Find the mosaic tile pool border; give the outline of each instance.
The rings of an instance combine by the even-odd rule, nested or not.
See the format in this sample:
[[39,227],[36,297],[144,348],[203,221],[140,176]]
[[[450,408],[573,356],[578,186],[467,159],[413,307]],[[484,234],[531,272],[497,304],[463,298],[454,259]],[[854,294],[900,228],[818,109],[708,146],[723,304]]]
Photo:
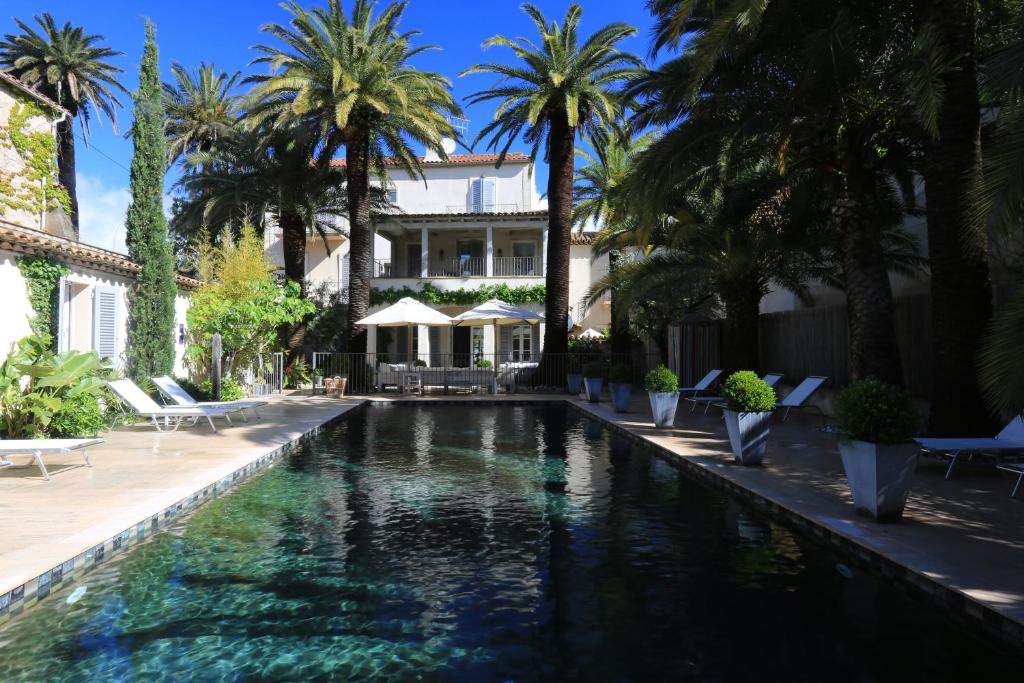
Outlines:
[[651,441],[602,415],[589,411],[584,405],[567,400],[567,404],[586,417],[600,422],[617,434],[650,449],[664,459],[712,486],[726,491],[772,517],[800,530],[804,536],[826,546],[830,546],[861,564],[877,575],[891,581],[898,581],[918,598],[933,603],[955,620],[972,627],[980,626],[986,633],[1015,648],[1024,647],[1024,623],[1019,622],[962,593],[894,560],[867,546],[813,519],[780,504],[727,478],[718,472],[682,456],[663,446]]
[[6,593],[0,594],[0,626],[22,613],[52,593],[71,583],[117,554],[124,552],[206,503],[265,470],[308,441],[322,430],[360,410],[367,402],[363,402],[254,460],[224,477],[181,499],[175,503],[141,520],[98,544],[59,564]]

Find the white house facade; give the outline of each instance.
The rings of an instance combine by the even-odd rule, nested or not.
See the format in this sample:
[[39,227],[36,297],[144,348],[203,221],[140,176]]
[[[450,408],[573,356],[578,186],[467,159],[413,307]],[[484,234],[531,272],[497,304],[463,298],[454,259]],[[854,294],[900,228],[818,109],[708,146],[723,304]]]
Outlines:
[[[55,172],[40,174],[38,160],[24,158],[26,154],[39,154],[39,145],[26,145],[23,141],[27,135],[53,135],[55,123],[69,114],[53,102],[22,84],[7,73],[0,71],[0,178],[5,189],[0,199],[0,291],[4,304],[4,320],[0,328],[0,359],[5,358],[15,342],[31,333],[30,320],[36,314],[30,302],[27,284],[17,261],[25,256],[41,256],[66,266],[68,271],[57,284],[57,350],[96,351],[119,369],[123,366],[128,314],[127,293],[140,266],[121,254],[78,242],[66,215],[56,199],[60,194]],[[176,374],[184,374],[184,333],[189,290],[199,286],[199,281],[178,275],[175,324]]]
[[[548,218],[546,202],[537,194],[533,163],[527,155],[510,153],[499,168],[497,154],[450,155],[446,160],[430,154],[420,160],[425,178],[416,178],[396,165],[388,164],[387,192],[398,211],[375,221],[370,286],[379,299],[390,300],[402,293],[417,292],[428,286],[445,293],[503,285],[514,289],[544,286]],[[495,334],[492,328],[419,328],[413,343],[416,355],[426,361],[441,354],[498,354],[511,360],[530,360],[539,354],[543,338],[542,325],[511,326]],[[590,234],[574,235],[570,256],[570,312],[574,330],[608,327],[611,308],[607,300],[588,307],[582,301],[593,283],[608,272],[607,256],[592,259]],[[347,238],[339,234],[324,240],[312,234],[307,241],[306,272],[310,287],[326,286],[347,292],[349,272]],[[267,229],[267,253],[275,264],[284,265],[279,229]],[[374,350],[383,353],[405,350],[408,340],[402,328]],[[434,305],[448,315],[458,315],[472,305]],[[542,313],[543,300],[521,304]]]

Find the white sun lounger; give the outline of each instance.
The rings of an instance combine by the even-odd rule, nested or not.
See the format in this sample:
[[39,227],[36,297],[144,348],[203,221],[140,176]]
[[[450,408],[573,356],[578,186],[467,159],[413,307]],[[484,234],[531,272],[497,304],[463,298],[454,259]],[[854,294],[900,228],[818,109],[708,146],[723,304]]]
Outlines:
[[[232,408],[214,407],[163,407],[158,404],[129,379],[121,379],[107,382],[107,384],[121,400],[141,416],[151,418],[154,426],[158,431],[175,431],[184,420],[190,420],[193,425],[203,418],[207,420],[212,430],[216,432],[212,417],[222,417],[231,425],[229,413],[236,411]],[[161,427],[161,417],[165,425]]]
[[819,389],[829,378],[825,376],[808,376],[799,384],[784,398],[776,404],[776,409],[781,408],[786,408],[782,418],[782,423],[787,419],[791,410],[795,408],[803,408],[805,403],[809,397]]
[[[692,402],[691,411],[693,413],[698,403],[702,403],[705,405],[704,414],[706,415],[712,405],[716,405],[725,402],[724,397],[718,396],[695,396],[686,398],[685,400]],[[770,387],[774,387],[784,376],[782,373],[767,373],[762,378]]]
[[44,478],[47,482],[50,478],[44,463],[44,457],[55,454],[65,454],[75,450],[80,450],[87,466],[92,467],[87,451],[81,449],[103,443],[102,439],[95,438],[87,439],[26,439],[16,440],[6,439],[0,440],[0,468],[18,467],[6,457],[13,455],[31,455]]
[[[1024,418],[1018,415],[1011,420],[994,438],[932,438],[922,437],[913,439],[926,450],[946,454],[952,458],[944,478],[950,479],[955,465],[961,454],[967,454],[971,458],[977,453],[1016,451],[1024,453]],[[996,464],[997,468],[1017,474],[1017,480],[1011,493],[1012,498],[1017,496],[1024,476],[1024,463],[1003,463],[997,459]]]
[[266,405],[265,401],[244,400],[215,402],[198,402],[189,394],[172,378],[168,376],[151,378],[161,394],[179,406],[190,407],[217,407],[230,408],[239,413],[244,421],[248,421],[245,413],[245,409],[251,409],[257,419],[261,419],[257,408]]
[[681,396],[685,394],[690,394],[690,398],[696,397],[699,394],[709,389],[724,371],[721,369],[712,369],[696,384],[691,387],[680,387],[678,390]]

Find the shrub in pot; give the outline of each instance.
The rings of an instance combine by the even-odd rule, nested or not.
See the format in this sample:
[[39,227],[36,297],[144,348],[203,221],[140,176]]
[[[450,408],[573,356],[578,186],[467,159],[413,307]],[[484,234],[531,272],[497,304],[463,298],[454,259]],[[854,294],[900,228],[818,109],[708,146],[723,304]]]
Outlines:
[[837,427],[840,435],[839,450],[857,512],[880,521],[895,521],[902,517],[917,460],[918,448],[911,440],[919,422],[911,397],[906,390],[873,377],[849,385],[840,395],[837,406]]
[[487,359],[481,359],[476,361],[476,367],[483,369],[488,369],[492,367],[492,361]]
[[599,362],[592,362],[584,365],[582,371],[587,398],[592,403],[598,403],[603,382],[604,364]]
[[726,404],[723,414],[732,450],[736,461],[745,465],[756,465],[761,463],[767,449],[770,422],[777,400],[774,390],[754,372],[745,370],[732,373],[723,384],[721,392]]
[[613,405],[615,412],[622,413],[628,412],[631,403],[633,371],[632,367],[627,365],[618,364],[612,366],[609,372],[609,386],[612,397]]
[[655,427],[669,427],[673,426],[679,395],[678,389],[679,385],[678,377],[665,366],[660,366],[650,371],[646,376],[644,384],[649,396]]

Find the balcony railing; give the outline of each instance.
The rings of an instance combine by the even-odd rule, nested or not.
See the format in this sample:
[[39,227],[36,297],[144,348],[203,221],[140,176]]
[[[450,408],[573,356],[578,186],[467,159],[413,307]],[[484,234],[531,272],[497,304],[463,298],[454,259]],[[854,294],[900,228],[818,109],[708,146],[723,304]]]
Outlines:
[[462,256],[458,257],[449,257],[432,261],[428,271],[429,277],[481,277],[486,275],[486,265],[484,257],[477,257]]
[[393,274],[392,263],[391,259],[376,259],[374,262],[374,266],[372,272],[372,277],[377,278],[391,278],[396,276]]
[[499,203],[501,204],[487,205],[482,208],[476,208],[469,204],[446,205],[446,212],[452,214],[481,213],[513,213],[521,211],[519,203]]
[[504,277],[515,277],[534,276],[538,274],[537,269],[537,260],[533,257],[494,257],[494,275]]
[[[473,257],[464,256],[434,259],[429,263],[428,277],[487,277],[486,257]],[[533,257],[493,257],[493,277],[531,277],[542,276],[540,259]],[[376,259],[374,264],[372,277],[388,279],[395,278],[418,278],[422,276],[419,263],[396,263],[389,259]]]

